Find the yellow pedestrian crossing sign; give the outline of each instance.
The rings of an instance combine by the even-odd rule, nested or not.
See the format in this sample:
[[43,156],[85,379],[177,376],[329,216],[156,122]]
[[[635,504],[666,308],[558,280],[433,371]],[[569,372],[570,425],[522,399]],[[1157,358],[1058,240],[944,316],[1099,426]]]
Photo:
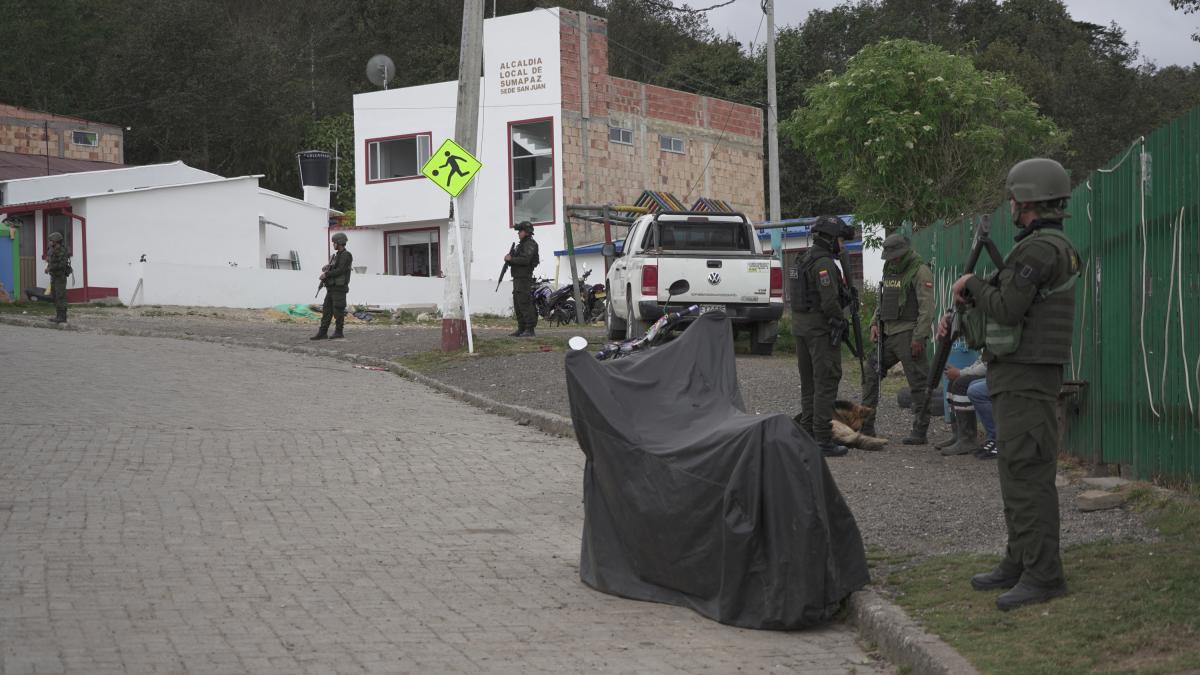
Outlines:
[[477,159],[451,139],[446,139],[430,157],[420,172],[453,197],[457,197],[467,186],[478,172],[482,165]]

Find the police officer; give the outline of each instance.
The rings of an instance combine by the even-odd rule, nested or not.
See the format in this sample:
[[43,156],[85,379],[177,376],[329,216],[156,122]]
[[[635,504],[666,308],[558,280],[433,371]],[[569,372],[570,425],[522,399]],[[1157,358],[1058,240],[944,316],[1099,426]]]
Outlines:
[[[912,248],[906,235],[895,233],[884,239],[882,258],[885,262],[883,273],[883,291],[871,325],[871,340],[876,343],[876,352],[867,359],[868,370],[864,378],[863,404],[874,409],[878,406],[880,379],[897,362],[901,363],[912,394],[913,423],[911,433],[900,441],[906,445],[922,445],[926,443],[929,418],[927,382],[929,365],[926,360],[926,344],[929,340],[933,321],[934,293],[932,271]],[[863,426],[862,433],[875,436],[875,414],[873,409]]]
[[513,288],[513,300],[518,329],[510,335],[517,337],[534,337],[538,318],[532,299],[533,271],[539,263],[538,246],[533,237],[534,228],[529,221],[522,221],[515,227],[520,241],[512,252],[505,255],[504,259],[510,265]]
[[63,235],[59,232],[51,232],[47,237],[50,247],[46,257],[47,261],[45,272],[51,276],[51,295],[55,304],[56,314],[50,321],[56,323],[67,323],[67,278],[71,271],[69,255],[63,242]]
[[[320,277],[326,289],[326,294],[322,309],[322,316],[318,333],[309,340],[330,339],[340,339],[344,337],[343,330],[349,285],[353,259],[352,254],[345,248],[348,240],[347,234],[338,231],[331,237],[335,252],[328,265],[324,266]],[[331,318],[336,320],[335,329],[333,335],[328,335]]]
[[834,404],[842,374],[840,336],[846,329],[847,321],[843,312],[848,296],[841,271],[834,262],[842,240],[850,228],[836,216],[820,216],[812,227],[812,244],[802,257],[798,257],[789,270],[793,332],[801,381],[801,412],[794,420],[817,441],[824,457],[846,456],[848,449],[833,442],[831,424]]
[[[971,302],[986,318],[987,343],[982,356],[988,362],[987,383],[993,402],[999,448],[998,465],[1008,538],[1005,556],[993,571],[975,575],[970,581],[976,590],[1010,589],[997,598],[998,609],[1006,610],[1059,597],[1067,593],[1059,550],[1060,528],[1055,475],[1058,449],[1055,407],[1063,376],[1063,366],[1069,358],[1074,320],[1074,282],[1080,270],[1079,255],[1063,232],[1064,209],[1071,192],[1069,176],[1057,161],[1035,157],[1015,164],[1007,175],[1006,188],[1014,224],[1020,230],[1002,271],[987,281],[968,273],[956,281],[951,289],[958,302]],[[945,318],[938,331],[945,333],[949,323]]]

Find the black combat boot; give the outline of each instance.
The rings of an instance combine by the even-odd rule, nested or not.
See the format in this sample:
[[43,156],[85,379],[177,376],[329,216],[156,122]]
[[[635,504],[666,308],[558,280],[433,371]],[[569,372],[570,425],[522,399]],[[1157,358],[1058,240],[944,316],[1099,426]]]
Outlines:
[[939,450],[956,444],[958,440],[957,429],[957,415],[952,414],[949,422],[950,432],[950,436],[946,440],[938,442],[935,446]]
[[960,455],[977,452],[978,448],[977,442],[976,416],[974,410],[957,410],[954,415],[957,420],[957,443],[943,448],[940,453],[944,456]]
[[1065,582],[1061,582],[1048,586],[1037,585],[1024,581],[1020,581],[1008,591],[1000,595],[996,601],[997,608],[1002,611],[1007,611],[1031,604],[1043,603],[1067,594],[1067,588]]
[[532,328],[528,328],[520,334],[520,337],[536,337],[535,330]]
[[1011,573],[998,566],[990,572],[977,574],[971,578],[971,585],[975,590],[982,591],[1001,589],[1008,589],[1014,587],[1020,580],[1020,573]]
[[837,444],[831,441],[820,442],[819,447],[824,457],[841,457],[848,454],[848,448],[845,446]]
[[905,445],[927,445],[927,427],[925,427],[914,424],[914,425],[910,434],[902,439],[901,443]]
[[59,323],[64,324],[68,322],[67,315],[67,309],[63,309],[58,312]]
[[316,335],[309,338],[311,340],[322,340],[328,338],[328,334],[329,322],[322,322]]
[[520,337],[524,335],[525,330],[523,326],[518,326],[518,328],[513,332],[509,334],[512,337]]
[[344,314],[336,316],[335,329],[333,333],[330,337],[330,339],[343,339],[344,337],[343,331],[344,319]]

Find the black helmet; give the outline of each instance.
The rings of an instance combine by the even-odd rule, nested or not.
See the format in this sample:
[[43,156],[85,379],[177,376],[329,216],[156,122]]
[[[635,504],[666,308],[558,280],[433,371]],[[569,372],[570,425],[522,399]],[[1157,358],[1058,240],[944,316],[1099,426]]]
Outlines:
[[344,245],[347,243],[348,239],[347,235],[342,232],[337,232],[331,238],[334,243]]
[[517,231],[525,230],[531,234],[535,231],[532,225],[527,219],[518,223],[514,228]]
[[824,234],[828,236],[832,239],[840,237],[845,238],[845,233],[849,229],[852,237],[853,231],[846,223],[836,216],[824,215],[817,218],[811,228],[812,233]]

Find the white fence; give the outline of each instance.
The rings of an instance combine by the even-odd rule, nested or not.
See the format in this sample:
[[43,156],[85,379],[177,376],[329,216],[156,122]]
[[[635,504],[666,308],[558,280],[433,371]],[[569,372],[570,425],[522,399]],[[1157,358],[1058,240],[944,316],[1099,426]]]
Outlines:
[[[283,304],[306,304],[323,301],[324,294],[314,299],[318,283],[317,275],[311,271],[303,271],[187,265],[164,263],[133,263],[119,285],[119,299],[128,306],[171,305],[260,308]],[[410,307],[442,307],[444,280],[437,278],[352,274],[348,299],[349,304],[373,305],[390,309]],[[512,314],[511,284],[506,281],[497,292],[495,280],[472,280],[469,300],[471,313]]]

